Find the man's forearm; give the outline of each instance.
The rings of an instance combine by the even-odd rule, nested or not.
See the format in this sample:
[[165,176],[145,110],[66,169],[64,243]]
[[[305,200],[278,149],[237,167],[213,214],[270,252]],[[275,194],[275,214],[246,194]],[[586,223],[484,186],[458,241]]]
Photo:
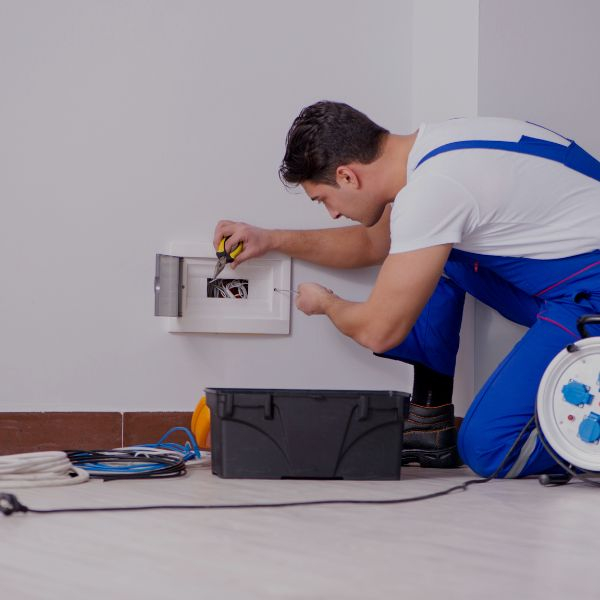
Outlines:
[[364,226],[355,226],[314,230],[271,230],[271,242],[273,249],[280,251],[290,256],[325,266],[340,268],[354,268],[375,265],[382,261],[376,254]]
[[400,328],[391,332],[389,326],[385,319],[381,319],[381,315],[373,314],[372,309],[367,302],[354,302],[345,300],[332,294],[323,301],[323,312],[332,322],[338,330],[374,352],[383,352],[400,343],[405,337],[407,332]]
[[296,307],[307,315],[325,314],[340,331],[362,345],[378,353],[384,352],[403,342],[409,334],[439,282],[453,244],[443,244],[410,252],[393,254],[387,257],[380,271],[375,285],[368,299],[363,302],[350,302],[339,297],[329,289],[317,283],[302,283],[298,285],[296,301]]
[[361,225],[345,227],[310,230],[265,229],[242,222],[223,220],[218,222],[214,232],[213,244],[216,249],[223,238],[227,238],[226,249],[234,248],[238,243],[243,242],[243,250],[232,264],[233,268],[247,260],[261,256],[270,250],[277,250],[290,256],[312,262],[316,264],[338,268],[355,268],[382,264],[389,251],[390,243],[390,234],[389,227],[391,206],[386,207],[379,221],[374,225],[367,228]]

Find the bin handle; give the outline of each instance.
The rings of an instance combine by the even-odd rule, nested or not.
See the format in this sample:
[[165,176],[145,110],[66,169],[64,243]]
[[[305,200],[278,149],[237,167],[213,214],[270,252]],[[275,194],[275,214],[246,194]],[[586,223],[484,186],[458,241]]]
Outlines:
[[589,332],[585,329],[585,325],[592,324],[600,324],[600,314],[588,314],[580,317],[577,321],[577,328],[582,338],[586,338],[590,336]]

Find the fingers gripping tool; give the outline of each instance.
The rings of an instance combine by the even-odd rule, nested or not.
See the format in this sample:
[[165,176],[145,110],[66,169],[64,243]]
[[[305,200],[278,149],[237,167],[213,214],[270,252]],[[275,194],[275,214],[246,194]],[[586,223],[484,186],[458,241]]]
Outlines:
[[218,260],[214,272],[213,279],[216,279],[223,270],[227,264],[232,263],[235,259],[243,250],[243,243],[239,242],[235,247],[228,252],[225,247],[226,240],[231,236],[229,236],[222,238],[217,249],[216,255]]

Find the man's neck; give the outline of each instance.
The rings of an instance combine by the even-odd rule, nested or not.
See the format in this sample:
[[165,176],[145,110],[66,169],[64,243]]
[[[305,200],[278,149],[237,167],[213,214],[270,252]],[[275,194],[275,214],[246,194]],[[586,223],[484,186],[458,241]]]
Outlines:
[[418,130],[408,135],[390,134],[387,138],[381,158],[381,165],[387,174],[386,181],[387,192],[391,198],[395,197],[406,184],[407,178],[407,167],[408,157],[417,137]]

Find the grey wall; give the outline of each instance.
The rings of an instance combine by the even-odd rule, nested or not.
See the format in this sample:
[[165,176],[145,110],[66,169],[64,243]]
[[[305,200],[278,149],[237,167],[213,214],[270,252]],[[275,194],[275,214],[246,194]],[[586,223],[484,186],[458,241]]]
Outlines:
[[[479,68],[478,89],[480,115],[514,117],[539,123],[576,140],[582,146],[596,155],[600,155],[600,120],[599,116],[600,84],[600,3],[595,0],[480,0]],[[475,337],[476,387],[480,386],[502,358],[523,333],[524,329],[509,322],[487,307],[477,304]]]
[[[266,226],[315,227],[332,226],[330,218],[301,195],[284,192],[276,174],[289,124],[303,106],[321,98],[346,100],[394,131],[407,131],[410,125],[411,2],[390,0],[352,1],[166,1],[3,0],[0,4],[0,170],[2,289],[0,296],[0,410],[155,410],[192,409],[205,386],[316,387],[410,389],[411,369],[396,362],[381,360],[337,332],[323,317],[308,318],[294,310],[291,336],[170,335],[153,315],[154,253],[166,250],[170,241],[210,240],[218,218],[234,218]],[[338,273],[295,262],[293,281],[317,280],[352,300],[366,298],[375,275],[374,270]]]

